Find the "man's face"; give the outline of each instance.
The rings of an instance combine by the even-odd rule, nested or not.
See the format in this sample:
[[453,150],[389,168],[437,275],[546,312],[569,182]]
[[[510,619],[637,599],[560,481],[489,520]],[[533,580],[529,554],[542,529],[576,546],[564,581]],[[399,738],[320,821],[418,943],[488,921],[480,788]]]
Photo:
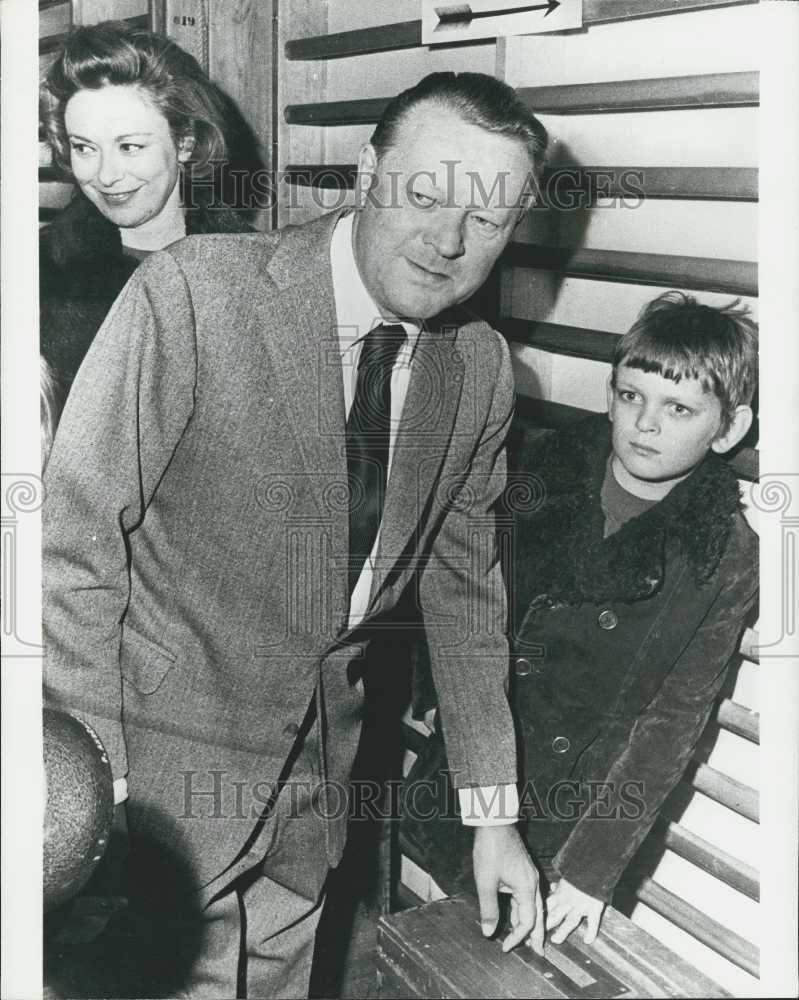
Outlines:
[[464,121],[455,111],[428,101],[412,109],[398,128],[397,141],[377,164],[372,146],[363,148],[359,162],[359,183],[372,185],[355,222],[354,241],[356,261],[365,286],[384,315],[400,319],[426,319],[470,297],[483,284],[518,222],[523,193],[529,193],[530,160],[523,142],[492,133]]

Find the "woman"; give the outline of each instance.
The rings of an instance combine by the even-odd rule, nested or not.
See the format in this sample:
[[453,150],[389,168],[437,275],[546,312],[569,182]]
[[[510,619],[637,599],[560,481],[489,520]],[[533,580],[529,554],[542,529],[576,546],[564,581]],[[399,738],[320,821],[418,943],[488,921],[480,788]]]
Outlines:
[[41,349],[65,394],[111,305],[139,263],[147,255],[193,233],[251,231],[244,217],[222,201],[220,177],[213,167],[226,161],[228,108],[224,97],[203,73],[195,59],[166,38],[114,21],[74,30],[49,72],[42,93],[42,120],[57,164],[71,173],[79,189],[71,203],[42,234],[40,246]]

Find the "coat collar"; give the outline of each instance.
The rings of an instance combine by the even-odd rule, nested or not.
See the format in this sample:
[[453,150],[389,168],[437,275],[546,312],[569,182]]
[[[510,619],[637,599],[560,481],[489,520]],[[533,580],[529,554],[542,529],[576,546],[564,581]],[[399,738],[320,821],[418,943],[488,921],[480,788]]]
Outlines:
[[711,578],[725,550],[741,502],[737,478],[725,461],[711,451],[699,466],[658,504],[626,523],[618,532],[605,539],[600,493],[611,448],[611,426],[605,414],[598,414],[549,438],[538,451],[520,446],[513,462],[505,504],[513,509],[509,491],[525,482],[540,500],[534,509],[514,512],[516,551],[513,588],[518,622],[529,606],[541,607],[610,601],[630,602],[652,596],[662,589],[668,557],[679,551],[686,559],[698,586]]
[[[122,243],[118,227],[103,216],[98,209],[77,189],[72,200],[44,232],[52,262],[60,269],[69,270],[77,267],[90,269],[100,263],[105,266],[110,258],[120,258],[123,254]],[[203,204],[196,194],[197,207],[186,211],[186,235],[225,232],[251,232],[251,227],[234,210],[227,208],[213,208]]]

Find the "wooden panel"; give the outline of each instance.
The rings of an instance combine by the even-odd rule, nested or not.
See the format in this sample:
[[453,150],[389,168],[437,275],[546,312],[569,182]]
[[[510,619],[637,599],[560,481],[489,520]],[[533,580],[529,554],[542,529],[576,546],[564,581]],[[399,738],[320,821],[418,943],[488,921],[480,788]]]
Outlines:
[[713,258],[548,246],[514,242],[506,248],[504,261],[512,266],[557,272],[570,276],[612,281],[663,286],[682,289],[721,292],[747,296],[758,296],[757,264],[753,262]]
[[647,876],[636,890],[635,895],[643,903],[740,968],[757,977],[759,969],[759,951],[753,944],[714,920]]
[[759,822],[759,796],[756,790],[701,762],[691,762],[683,780],[688,781],[695,790],[699,791],[735,812],[755,823]]
[[[43,55],[54,52],[58,48],[59,48],[66,38],[67,32],[40,39],[39,44],[39,54]],[[149,15],[146,14],[123,19],[130,25],[139,28],[149,28],[150,22]]]
[[[410,20],[375,27],[332,34],[292,39],[285,44],[285,56],[290,60],[332,59],[421,46],[422,36],[421,20]],[[583,27],[599,23],[731,6],[754,3],[758,0],[583,0]]]
[[[600,83],[528,88],[519,88],[517,93],[536,114],[572,114],[750,106],[758,104],[758,74],[750,72],[700,75]],[[354,100],[286,105],[284,115],[286,123],[322,126],[375,124],[389,102],[389,96]]]
[[510,318],[501,318],[496,325],[508,340],[557,354],[610,363],[617,343],[621,335],[607,332],[543,322]]
[[125,20],[136,18],[148,17],[148,0],[73,0],[73,20],[76,25],[89,25],[108,20]]
[[[481,934],[475,899],[465,896],[429,903],[411,910],[381,918],[378,927],[378,963],[384,986],[380,996],[471,997],[527,997],[692,997],[725,995],[722,989],[617,912],[608,907],[595,945],[587,946],[577,934],[560,946],[547,943],[543,959],[524,946],[504,956],[498,941],[485,939]],[[387,985],[396,992],[384,992]]]
[[[560,202],[577,194],[586,193],[592,203],[598,198],[616,197],[755,201],[758,197],[758,173],[755,168],[713,167],[611,167],[554,165],[544,170],[542,182],[546,203],[552,203],[554,193]],[[292,164],[285,168],[284,175],[287,183],[340,190],[353,188],[357,171],[356,164]]]
[[[273,116],[274,81],[276,77],[273,64],[273,17],[275,0],[261,0],[256,4],[234,0],[213,0],[208,28],[208,73],[234,104],[227,117],[238,125],[231,130],[233,147],[229,154],[231,167],[252,177],[257,174],[262,178],[275,176],[277,163],[272,161],[273,141],[276,137]],[[271,213],[273,200],[268,189],[270,185],[257,183],[249,185],[241,194],[247,208],[254,212]]]
[[677,823],[662,817],[656,822],[649,839],[659,846],[665,847],[711,874],[726,884],[754,900],[759,902],[759,882],[757,870]]

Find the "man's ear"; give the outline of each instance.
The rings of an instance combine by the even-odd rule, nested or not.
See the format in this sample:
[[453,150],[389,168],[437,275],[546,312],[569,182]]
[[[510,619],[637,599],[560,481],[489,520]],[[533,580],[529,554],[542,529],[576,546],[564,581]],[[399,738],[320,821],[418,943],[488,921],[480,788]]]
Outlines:
[[614,392],[613,387],[613,370],[607,377],[606,383],[607,405],[609,419],[612,421],[612,408]]
[[185,163],[190,159],[194,151],[196,144],[196,137],[192,134],[186,134],[179,139],[178,146],[178,162]]
[[729,451],[742,440],[750,429],[753,419],[753,413],[750,406],[744,404],[737,406],[728,429],[714,440],[711,445],[712,450],[719,454],[723,454]]
[[377,170],[378,157],[375,149],[371,143],[366,143],[360,150],[358,158],[356,183],[355,187],[356,193],[356,206],[361,209],[365,203],[367,195],[375,178]]

